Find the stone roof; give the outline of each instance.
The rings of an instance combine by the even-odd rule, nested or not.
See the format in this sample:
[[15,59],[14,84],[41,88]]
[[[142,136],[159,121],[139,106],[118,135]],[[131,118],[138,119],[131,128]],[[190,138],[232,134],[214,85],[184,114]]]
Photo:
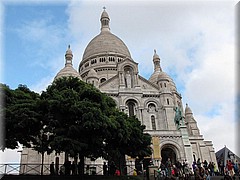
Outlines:
[[127,47],[122,40],[110,32],[101,32],[101,33],[91,40],[90,42],[87,46],[84,52],[83,57],[82,59],[84,60],[92,56],[100,54],[105,54],[109,53],[120,54],[126,57],[132,58],[131,57],[130,53]]
[[90,41],[85,50],[83,56],[82,61],[84,61],[86,59],[96,55],[105,55],[109,53],[112,53],[118,55],[122,55],[122,56],[131,58],[130,52],[129,51],[127,47],[122,40],[115,35],[110,32],[109,23],[110,19],[106,11],[104,10],[101,16],[101,18],[100,20],[102,25],[101,26],[101,30],[100,34],[95,37]]
[[217,161],[218,162],[223,161],[224,163],[224,165],[226,165],[226,161],[229,160],[234,161],[235,163],[236,159],[239,163],[240,162],[240,158],[238,156],[225,146],[225,147],[221,149],[215,153]]
[[78,77],[80,80],[81,78],[78,72],[74,69],[72,65],[72,61],[73,55],[69,45],[65,55],[65,59],[66,63],[65,62],[65,67],[58,72],[54,79],[54,80],[58,78],[64,77],[68,77],[70,76],[74,77]]
[[186,104],[185,113],[186,114],[193,114],[192,111],[188,105],[189,104]]
[[70,76],[74,77],[78,77],[80,80],[81,78],[79,74],[72,66],[66,65],[65,67],[58,72],[54,79],[54,80],[58,78],[64,77],[68,77]]
[[97,77],[98,79],[98,76],[95,70],[94,69],[90,69],[90,71],[88,73],[88,77]]

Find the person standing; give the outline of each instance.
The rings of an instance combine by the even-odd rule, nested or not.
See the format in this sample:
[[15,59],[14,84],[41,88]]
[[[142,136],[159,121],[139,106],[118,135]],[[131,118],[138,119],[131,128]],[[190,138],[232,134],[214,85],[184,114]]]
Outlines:
[[166,163],[166,167],[167,173],[166,171],[167,176],[171,176],[171,172],[172,164],[170,159],[169,157]]
[[77,169],[75,161],[73,161],[71,165],[71,169],[72,173],[70,174],[75,175],[76,175],[76,171]]
[[103,175],[105,175],[106,177],[107,173],[107,166],[106,162],[104,162],[103,167]]
[[54,163],[53,161],[50,165],[50,175],[54,175],[55,173],[54,167]]

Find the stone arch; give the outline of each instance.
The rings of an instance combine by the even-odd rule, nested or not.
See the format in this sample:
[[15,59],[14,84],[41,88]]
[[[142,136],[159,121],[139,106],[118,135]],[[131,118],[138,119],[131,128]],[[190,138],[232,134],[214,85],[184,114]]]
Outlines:
[[125,97],[127,98],[123,99],[123,104],[126,105],[126,102],[130,100],[132,100],[136,101],[138,106],[142,105],[141,104],[139,100],[140,99],[138,99],[134,97]]
[[158,108],[162,106],[161,105],[156,99],[152,98],[148,98],[144,103],[144,108],[147,109],[149,104],[152,103],[154,103],[157,109],[160,109]]
[[126,101],[126,106],[128,111],[128,115],[131,116],[137,115],[137,111],[136,110],[138,109],[136,109],[138,106],[137,102],[133,99],[130,99]]
[[153,113],[157,112],[157,105],[156,107],[155,103],[150,102],[148,105],[147,110],[149,113]]
[[[172,140],[169,139],[167,140],[160,141],[160,151],[163,152],[161,151],[167,148],[171,149],[175,154],[176,155],[176,159],[173,161],[176,161],[181,160],[182,156],[181,152],[183,152],[183,150],[181,146],[176,142]],[[166,160],[164,159],[163,158],[165,157],[163,157],[162,156],[162,160]]]
[[132,67],[132,66],[127,65],[123,67],[124,73],[123,72],[124,76],[124,80],[125,86],[127,88],[133,88],[134,82],[134,71]]
[[107,78],[103,77],[100,79],[100,83],[102,83],[106,81],[106,79]]
[[152,128],[152,130],[156,130],[156,119],[155,115],[151,115],[150,117]]
[[127,66],[131,67],[133,70],[133,72],[137,73],[138,71],[137,63],[136,63],[131,60],[127,58],[123,60],[123,61],[118,64],[118,71],[124,71],[124,68]]

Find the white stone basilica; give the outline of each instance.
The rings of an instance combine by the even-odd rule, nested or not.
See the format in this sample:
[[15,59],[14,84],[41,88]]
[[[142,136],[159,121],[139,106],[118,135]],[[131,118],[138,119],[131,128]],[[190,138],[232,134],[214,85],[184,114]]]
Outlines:
[[[161,161],[165,162],[169,156],[172,162],[187,160],[190,164],[199,158],[203,161],[205,160],[209,161],[216,162],[215,152],[211,141],[205,141],[199,130],[197,123],[189,106],[187,104],[184,111],[182,103],[182,98],[172,78],[163,71],[160,64],[160,59],[155,50],[153,57],[154,71],[148,80],[141,76],[138,71],[138,63],[133,60],[127,47],[122,40],[115,35],[111,33],[109,26],[110,19],[105,9],[100,17],[101,25],[101,32],[88,43],[79,66],[79,73],[74,69],[72,65],[73,54],[69,46],[65,56],[66,62],[65,67],[56,75],[55,79],[65,76],[72,76],[79,77],[82,81],[93,84],[96,87],[113,98],[116,103],[118,108],[130,116],[135,115],[142,124],[146,126],[145,132],[149,133],[152,137],[152,145],[153,153],[151,159],[156,166]],[[32,163],[41,162],[41,157],[36,158],[37,153],[30,149],[23,149],[21,163]],[[44,163],[56,162],[57,156],[59,163],[63,163],[64,157],[53,154],[45,157]],[[181,120],[177,122],[176,116],[177,110],[182,116]],[[128,157],[128,161],[134,160]]]

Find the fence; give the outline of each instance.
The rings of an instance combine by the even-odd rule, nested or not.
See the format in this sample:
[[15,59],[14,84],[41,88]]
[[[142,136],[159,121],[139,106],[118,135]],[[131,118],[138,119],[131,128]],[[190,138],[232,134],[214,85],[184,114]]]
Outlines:
[[[28,174],[35,175],[41,175],[41,169],[43,169],[43,174],[46,175],[50,174],[50,164],[22,164],[15,163],[11,164],[0,164],[0,176],[1,174],[6,175],[20,175],[18,174],[24,175]],[[85,174],[92,175],[102,175],[103,173],[103,164],[85,164]],[[127,169],[127,175],[132,175],[134,167],[132,166],[127,165],[126,167]],[[63,166],[61,165],[63,164],[59,164],[59,167]],[[59,173],[60,172],[56,173],[59,174]]]

